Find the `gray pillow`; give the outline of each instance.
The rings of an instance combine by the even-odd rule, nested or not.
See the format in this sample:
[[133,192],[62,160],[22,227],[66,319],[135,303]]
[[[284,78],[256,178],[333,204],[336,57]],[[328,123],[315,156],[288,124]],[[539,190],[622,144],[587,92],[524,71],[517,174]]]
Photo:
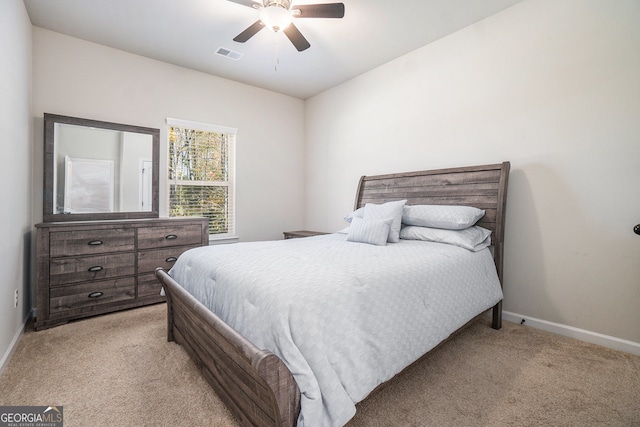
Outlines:
[[352,222],[353,217],[363,218],[364,212],[364,207],[361,207],[356,210],[348,214],[344,217],[344,220],[350,223]]
[[402,223],[403,210],[406,200],[397,201],[389,202],[382,204],[376,204],[366,203],[364,211],[363,219],[385,219],[390,218],[393,220],[390,227],[388,239],[389,242],[399,242],[399,234]]
[[348,241],[366,243],[381,246],[386,245],[392,218],[384,219],[380,219],[368,220],[357,217],[353,217],[346,239]]
[[454,230],[461,230],[472,226],[485,215],[485,211],[474,207],[466,206],[438,205],[406,205],[403,210],[402,219],[402,223],[408,225]]

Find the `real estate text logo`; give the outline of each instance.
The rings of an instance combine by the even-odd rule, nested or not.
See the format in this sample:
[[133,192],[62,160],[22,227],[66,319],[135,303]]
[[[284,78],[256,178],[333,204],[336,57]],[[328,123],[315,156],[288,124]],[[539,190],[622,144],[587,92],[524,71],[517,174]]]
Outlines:
[[63,427],[63,406],[0,406],[0,427]]

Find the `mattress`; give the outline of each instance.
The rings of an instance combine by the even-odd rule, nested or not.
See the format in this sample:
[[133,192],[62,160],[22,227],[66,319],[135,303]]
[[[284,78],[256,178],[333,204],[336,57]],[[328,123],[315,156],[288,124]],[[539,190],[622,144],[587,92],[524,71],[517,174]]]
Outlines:
[[257,347],[269,350],[282,359],[293,375],[301,391],[301,409],[298,426],[342,426],[355,415],[355,405],[380,384],[388,380],[473,318],[498,303],[503,297],[492,256],[488,249],[474,252],[448,244],[408,240],[381,246],[346,241],[344,233],[298,239],[218,245],[198,248],[185,252],[170,271],[170,275],[198,300]]

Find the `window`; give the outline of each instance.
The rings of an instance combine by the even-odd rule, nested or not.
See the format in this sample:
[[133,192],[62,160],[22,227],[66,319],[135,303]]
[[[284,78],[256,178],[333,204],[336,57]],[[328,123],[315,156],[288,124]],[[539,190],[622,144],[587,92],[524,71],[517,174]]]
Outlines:
[[168,175],[169,185],[169,216],[175,217],[188,216],[204,216],[209,218],[209,234],[218,237],[229,237],[235,234],[234,214],[235,142],[236,129],[175,119],[167,119],[169,139]]

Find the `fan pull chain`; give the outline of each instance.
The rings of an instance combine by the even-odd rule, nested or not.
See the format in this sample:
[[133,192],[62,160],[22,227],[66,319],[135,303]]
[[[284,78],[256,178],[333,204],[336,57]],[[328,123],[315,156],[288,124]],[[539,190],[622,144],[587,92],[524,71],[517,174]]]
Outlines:
[[[274,50],[275,58],[274,71],[276,71],[277,73],[279,62],[279,41],[280,37],[275,37],[275,43]],[[273,34],[276,36],[279,34],[275,33]]]

